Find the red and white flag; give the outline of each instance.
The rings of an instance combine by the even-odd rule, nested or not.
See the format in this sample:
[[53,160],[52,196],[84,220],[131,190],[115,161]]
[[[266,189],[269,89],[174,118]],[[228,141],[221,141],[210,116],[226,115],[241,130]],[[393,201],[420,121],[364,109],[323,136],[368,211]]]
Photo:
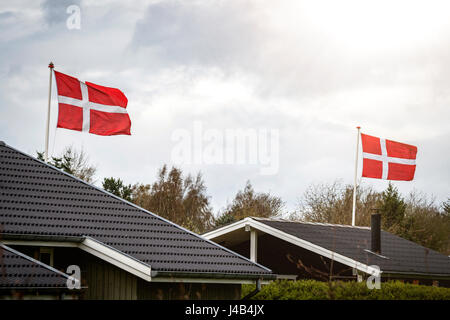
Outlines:
[[124,94],[119,89],[102,86],[87,82],[83,82],[74,77],[55,71],[54,70],[57,86],[59,109],[57,127],[86,132],[99,135],[130,135],[131,122],[126,109],[128,100]]
[[413,180],[416,167],[416,161],[417,147],[407,144],[363,134],[361,133],[363,156],[363,167],[362,176],[365,177],[389,180],[401,180],[408,181]]

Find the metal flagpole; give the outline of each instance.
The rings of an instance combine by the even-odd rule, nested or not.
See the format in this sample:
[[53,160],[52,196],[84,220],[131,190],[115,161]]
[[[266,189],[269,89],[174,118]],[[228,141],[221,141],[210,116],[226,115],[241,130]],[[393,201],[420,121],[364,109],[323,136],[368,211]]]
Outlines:
[[356,201],[357,181],[358,156],[359,145],[360,131],[360,126],[357,127],[357,134],[356,153],[355,161],[354,180],[353,198],[352,217],[352,226],[355,226],[355,221]]
[[50,70],[49,83],[48,105],[47,122],[46,127],[45,146],[45,150],[44,159],[46,163],[48,160],[48,154],[49,134],[50,114],[51,102],[51,98],[52,78],[52,73],[54,66],[52,62],[50,62],[48,66]]

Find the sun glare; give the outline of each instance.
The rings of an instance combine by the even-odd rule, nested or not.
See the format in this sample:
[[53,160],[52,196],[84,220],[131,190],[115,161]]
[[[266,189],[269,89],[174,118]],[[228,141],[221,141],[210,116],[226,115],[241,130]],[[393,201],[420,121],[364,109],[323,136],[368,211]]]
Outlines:
[[303,33],[302,28],[307,28],[319,35],[329,38],[340,46],[356,52],[364,51],[385,51],[402,49],[415,48],[431,43],[442,37],[442,33],[449,32],[450,1],[439,1],[399,0],[395,1],[381,0],[376,1],[356,0],[316,0],[312,1],[297,1],[293,10],[293,2],[285,3],[284,7],[279,7],[280,11],[274,16],[275,24],[280,24],[288,28],[297,28],[293,32]]

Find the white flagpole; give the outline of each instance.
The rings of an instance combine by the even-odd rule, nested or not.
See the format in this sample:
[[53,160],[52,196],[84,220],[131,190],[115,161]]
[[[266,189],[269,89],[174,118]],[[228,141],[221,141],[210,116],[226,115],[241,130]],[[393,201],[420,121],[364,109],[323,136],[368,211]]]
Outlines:
[[48,66],[50,70],[49,83],[48,105],[47,122],[46,127],[45,146],[45,150],[44,159],[46,163],[48,160],[48,154],[49,134],[50,114],[51,102],[51,98],[52,78],[52,73],[54,66],[52,62],[50,62]]
[[352,226],[355,226],[355,221],[356,201],[357,181],[358,156],[359,145],[360,129],[362,127],[358,126],[357,129],[357,134],[356,153],[355,161],[354,180],[353,198],[352,217]]

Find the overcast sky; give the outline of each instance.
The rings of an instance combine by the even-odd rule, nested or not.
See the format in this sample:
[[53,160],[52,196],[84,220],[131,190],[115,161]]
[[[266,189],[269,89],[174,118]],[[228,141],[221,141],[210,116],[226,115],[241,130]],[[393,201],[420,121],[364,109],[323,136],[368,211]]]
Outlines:
[[[85,150],[97,168],[97,185],[107,176],[121,177],[126,183],[152,183],[161,164],[176,165],[191,173],[202,172],[214,209],[221,210],[250,179],[257,191],[268,192],[281,197],[286,203],[286,210],[292,210],[307,187],[312,183],[353,182],[357,124],[364,133],[415,145],[418,149],[416,177],[413,182],[393,182],[404,195],[414,189],[435,197],[438,205],[449,197],[450,164],[450,3],[446,1],[363,1],[359,0],[269,1],[262,0],[190,1],[31,1],[0,1],[0,140],[31,155],[44,148],[49,72],[47,66],[53,60],[56,70],[101,85],[120,88],[128,98],[128,110],[132,123],[132,135],[105,137],[56,128],[57,96],[53,85],[50,153],[57,155],[68,144]],[[208,153],[208,145],[217,151],[227,132],[239,133],[239,129],[258,134],[257,161],[231,162],[205,159],[180,162],[173,152],[186,146],[190,137],[192,152]],[[68,29],[66,20],[72,16],[65,11],[71,4],[80,7],[80,29]],[[386,181],[358,178],[362,184],[382,191],[387,185]],[[263,172],[264,162],[261,153],[269,154],[266,158],[275,170]],[[252,145],[246,151],[252,153]],[[224,143],[222,151],[228,150]]]

